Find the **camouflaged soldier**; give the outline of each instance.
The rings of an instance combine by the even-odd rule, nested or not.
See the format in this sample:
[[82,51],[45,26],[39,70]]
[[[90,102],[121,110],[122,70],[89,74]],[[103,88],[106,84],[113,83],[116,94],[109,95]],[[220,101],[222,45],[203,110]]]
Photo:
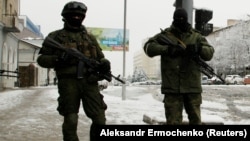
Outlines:
[[[103,99],[103,95],[100,94],[98,87],[98,81],[103,79],[95,75],[91,74],[88,70],[87,65],[79,65],[79,60],[71,56],[66,53],[61,51],[54,48],[50,48],[43,45],[43,46],[39,53],[40,55],[37,60],[39,65],[45,68],[54,68],[58,79],[58,88],[59,92],[58,103],[58,107],[57,109],[60,115],[64,117],[62,128],[63,138],[64,141],[79,141],[77,134],[78,115],[80,104],[81,103],[86,114],[92,121],[90,132],[90,140],[93,141],[95,140],[95,133],[93,132],[97,124],[98,125],[104,125],[106,121],[105,116],[105,111],[107,107]],[[67,3],[64,7],[61,14],[63,18],[64,24],[63,28],[55,31],[48,34],[48,37],[50,37],[63,45],[68,48],[74,48],[80,51],[87,57],[91,59],[94,59],[100,62],[100,69],[103,73],[110,72],[110,62],[104,58],[104,55],[95,37],[87,32],[85,28],[82,24],[83,19],[84,20],[87,9],[86,5],[79,2],[73,1]],[[83,78],[78,78],[77,74],[79,70],[81,70]],[[79,68],[78,65],[82,67],[83,68]]]
[[[212,59],[214,52],[214,48],[208,44],[207,40],[197,31],[193,29],[187,20],[187,12],[183,9],[176,9],[174,13],[173,20],[171,27],[167,28],[160,33],[155,35],[146,42],[144,46],[144,51],[149,57],[153,57],[159,55],[161,56],[161,64],[162,82],[161,91],[164,96],[165,116],[168,124],[182,124],[183,117],[182,114],[184,108],[189,118],[189,124],[201,124],[201,115],[200,106],[202,102],[202,97],[201,76],[200,67],[193,59],[194,56],[198,56],[205,61],[208,61]],[[166,37],[174,43],[170,45],[162,44],[162,37]]]

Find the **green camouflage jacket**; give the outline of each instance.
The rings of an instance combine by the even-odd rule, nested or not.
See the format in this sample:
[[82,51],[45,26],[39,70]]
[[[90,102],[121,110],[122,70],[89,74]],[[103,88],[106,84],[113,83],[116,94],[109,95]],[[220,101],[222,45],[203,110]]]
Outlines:
[[[174,58],[167,55],[168,50],[166,46],[159,44],[156,39],[161,33],[159,33],[149,39],[145,44],[143,48],[145,52],[149,57],[153,57],[159,55],[161,56],[161,69],[162,85],[161,89],[163,94],[168,93],[202,93],[201,80],[201,73],[199,69],[201,67],[195,63],[191,58],[191,56],[187,53],[186,49],[183,54],[175,57]],[[188,32],[182,32],[176,28],[172,24],[172,26],[164,30],[164,35],[168,36],[173,42],[177,44],[180,39],[185,45],[194,44],[200,45],[202,49],[200,53],[200,57],[205,61],[208,61],[212,59],[214,53],[214,49],[201,34],[197,31],[191,28],[190,25]]]
[[[81,52],[87,57],[98,61],[103,58],[104,58],[104,55],[95,37],[91,34],[87,33],[87,32],[84,26],[77,30],[68,30],[70,29],[64,27],[63,29],[57,30],[52,32],[48,34],[48,37],[50,37],[58,42],[64,46],[70,48],[75,48]],[[58,77],[67,75],[70,76],[76,76],[78,68],[78,62],[79,62],[76,58],[72,57],[73,58],[68,59],[64,62],[58,63],[58,57],[63,52],[59,50],[54,48],[48,47],[43,45],[39,53],[40,55],[37,60],[38,64],[42,67],[47,68],[54,68]],[[86,73],[88,68],[84,68],[84,73]]]

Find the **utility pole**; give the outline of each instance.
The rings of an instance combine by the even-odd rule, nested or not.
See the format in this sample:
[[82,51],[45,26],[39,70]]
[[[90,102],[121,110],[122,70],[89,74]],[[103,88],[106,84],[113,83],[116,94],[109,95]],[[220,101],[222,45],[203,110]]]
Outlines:
[[193,0],[176,0],[174,4],[175,7],[178,8],[183,8],[187,11],[188,17],[188,21],[195,29],[200,31],[202,35],[206,36],[213,32],[213,24],[207,23],[212,19],[213,15],[213,12],[211,10],[201,9],[195,9],[195,24],[193,24]]
[[175,5],[176,8],[183,8],[187,11],[188,15],[188,21],[192,26],[193,24],[193,0],[176,0]]
[[[127,9],[126,11],[127,7],[127,0],[124,0],[124,21],[123,36],[123,79],[125,83],[126,83],[125,72],[126,68],[125,70],[126,67],[125,66],[126,60],[125,62],[126,58],[126,15],[127,11],[126,13]],[[125,100],[126,98],[126,85],[127,84],[123,84],[122,87],[122,100]]]

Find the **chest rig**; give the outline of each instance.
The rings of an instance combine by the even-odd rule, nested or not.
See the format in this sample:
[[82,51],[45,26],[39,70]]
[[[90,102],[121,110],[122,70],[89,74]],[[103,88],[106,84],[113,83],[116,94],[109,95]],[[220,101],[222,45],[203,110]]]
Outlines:
[[[66,48],[72,48],[76,49],[82,53],[85,57],[91,59],[96,60],[98,59],[97,44],[96,46],[91,36],[84,30],[80,32],[70,32],[62,29],[62,30],[57,31],[57,33],[54,39],[56,40]],[[68,61],[67,63],[72,66],[77,66],[77,74],[76,74],[78,79],[84,78],[86,76],[88,68],[85,64],[85,63],[75,58],[72,58],[69,63]]]
[[79,32],[69,32],[65,30],[62,30],[58,32],[56,39],[59,42],[67,48],[74,48],[78,50],[82,53],[88,58],[92,58],[93,59],[97,58],[97,54],[96,47],[91,39],[89,34],[85,31]]

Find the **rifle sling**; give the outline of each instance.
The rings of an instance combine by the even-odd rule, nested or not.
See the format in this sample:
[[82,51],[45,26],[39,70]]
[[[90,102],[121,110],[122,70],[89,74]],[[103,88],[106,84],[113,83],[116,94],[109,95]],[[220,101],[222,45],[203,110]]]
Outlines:
[[173,33],[169,32],[166,33],[170,35],[173,37],[185,48],[186,48],[186,44],[181,40],[174,35]]

